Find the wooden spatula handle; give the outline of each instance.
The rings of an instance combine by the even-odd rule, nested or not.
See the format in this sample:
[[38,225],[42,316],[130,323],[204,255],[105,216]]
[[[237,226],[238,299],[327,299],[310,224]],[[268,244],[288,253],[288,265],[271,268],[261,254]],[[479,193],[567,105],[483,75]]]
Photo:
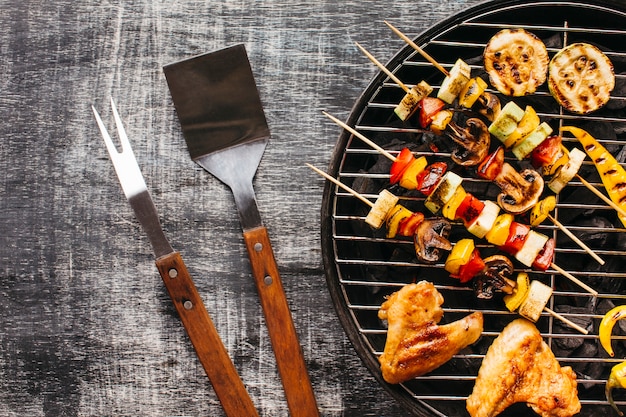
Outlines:
[[251,264],[252,271],[257,287],[269,334],[275,355],[278,369],[282,382],[288,406],[292,417],[319,417],[319,412],[307,370],[303,354],[288,305],[266,227],[261,226],[243,233]]
[[239,417],[243,416],[258,417],[258,414],[246,389],[236,370],[220,337],[210,317],[179,253],[175,252],[157,259],[156,264],[165,285],[202,365],[225,412],[228,417]]

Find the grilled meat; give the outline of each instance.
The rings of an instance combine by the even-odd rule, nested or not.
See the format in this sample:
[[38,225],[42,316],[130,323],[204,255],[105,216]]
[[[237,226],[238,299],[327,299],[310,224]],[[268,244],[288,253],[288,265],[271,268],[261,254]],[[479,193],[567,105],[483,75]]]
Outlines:
[[543,340],[538,330],[529,320],[517,319],[506,326],[490,347],[483,361],[472,393],[467,400],[466,407],[471,417],[494,417],[516,402],[526,402],[535,412],[543,417],[566,417],[575,415],[580,411],[581,405],[578,398],[576,376],[571,367],[561,367],[549,347]]
[[481,312],[473,313],[460,320],[444,325],[438,325],[443,315],[442,303],[444,299],[431,282],[422,281],[416,284],[408,284],[393,294],[382,304],[378,314],[379,318],[388,321],[387,339],[383,354],[379,357],[383,378],[390,383],[399,383],[434,370],[449,360],[460,350],[473,343],[480,337],[483,327],[483,317]]

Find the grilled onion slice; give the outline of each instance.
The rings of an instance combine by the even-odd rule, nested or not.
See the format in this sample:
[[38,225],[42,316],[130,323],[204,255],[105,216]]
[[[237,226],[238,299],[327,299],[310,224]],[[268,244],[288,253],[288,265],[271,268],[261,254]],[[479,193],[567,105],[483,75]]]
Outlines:
[[612,63],[606,55],[595,46],[584,43],[574,43],[558,52],[551,60],[549,66],[548,86],[552,95],[562,107],[574,113],[585,114],[597,110],[606,104],[615,85],[615,77]]
[[489,41],[483,53],[484,65],[486,70],[489,75],[491,84],[504,95],[511,96],[522,96],[534,93],[538,87],[546,81],[549,59],[547,50],[543,42],[535,35],[523,29],[518,29],[504,29],[494,35]]

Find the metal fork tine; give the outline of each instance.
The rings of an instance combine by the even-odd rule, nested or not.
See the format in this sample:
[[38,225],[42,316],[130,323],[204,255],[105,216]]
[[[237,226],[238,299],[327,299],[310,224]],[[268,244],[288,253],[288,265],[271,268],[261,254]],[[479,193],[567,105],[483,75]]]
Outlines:
[[109,134],[99,114],[93,105],[92,108],[98,125],[104,140],[112,162],[123,190],[128,199],[142,192],[147,191],[145,181],[139,167],[133,151],[129,142],[120,117],[115,106],[113,99],[111,99],[111,103],[118,132],[122,148],[122,153],[118,151]]
[[133,153],[129,143],[127,135],[124,128],[123,123],[119,115],[114,101],[111,96],[111,103],[113,114],[117,129],[122,148],[122,153],[128,151],[131,153]]
[[99,114],[94,106],[92,104],[92,109],[97,122],[99,128],[105,142],[106,146],[111,158],[115,163],[115,156],[119,154],[119,153],[114,145],[110,136]]

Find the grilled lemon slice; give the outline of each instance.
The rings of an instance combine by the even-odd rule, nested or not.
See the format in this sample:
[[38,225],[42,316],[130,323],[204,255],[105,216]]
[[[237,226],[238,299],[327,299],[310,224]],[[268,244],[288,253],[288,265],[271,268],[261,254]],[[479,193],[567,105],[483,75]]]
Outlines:
[[484,65],[486,70],[489,75],[491,84],[504,95],[513,96],[522,96],[534,93],[538,87],[546,81],[549,59],[547,50],[543,42],[535,35],[523,29],[503,29],[490,39],[483,53]]
[[574,113],[585,114],[597,110],[606,104],[615,85],[615,77],[612,63],[606,55],[595,46],[584,43],[574,43],[558,52],[551,60],[549,66],[548,86],[552,95],[562,107]]

